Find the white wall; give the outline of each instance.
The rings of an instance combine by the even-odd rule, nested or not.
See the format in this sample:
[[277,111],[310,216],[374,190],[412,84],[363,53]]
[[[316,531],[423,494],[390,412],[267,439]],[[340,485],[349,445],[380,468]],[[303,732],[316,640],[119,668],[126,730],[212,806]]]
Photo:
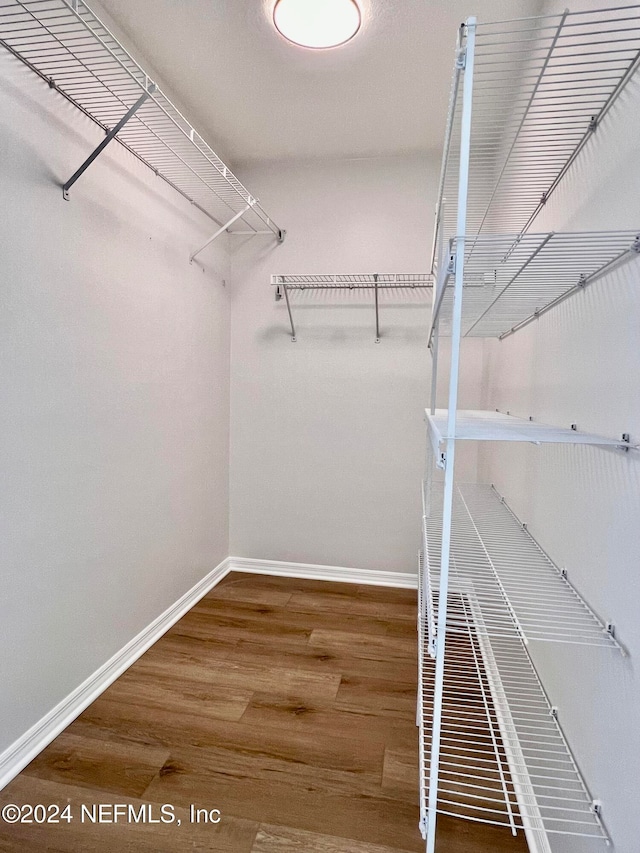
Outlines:
[[[590,448],[485,445],[481,458],[482,478],[495,483],[517,513],[596,610],[605,619],[614,621],[618,638],[631,651],[628,659],[604,650],[531,643],[533,656],[593,795],[603,801],[603,817],[615,843],[615,853],[636,853],[640,834],[639,796],[640,738],[639,716],[640,596],[640,453]],[[575,422],[582,429],[614,437],[629,432],[632,442],[640,443],[640,260],[635,260],[622,269],[593,284],[503,342],[492,342],[487,354],[489,371],[485,406],[565,426]],[[640,75],[636,75],[548,204],[533,230],[640,229]],[[599,845],[563,838],[552,842],[556,853],[602,850]]]
[[[272,273],[426,272],[428,267],[439,158],[407,158],[276,164],[244,170],[240,175],[260,197],[269,198],[270,214],[289,231],[283,246],[266,245],[258,264],[242,245],[232,255],[232,339],[230,548],[233,555],[407,572],[415,569],[420,531],[420,482],[423,470],[425,438],[423,412],[428,400],[430,360],[425,346],[430,298],[408,293],[392,307],[387,296],[381,302],[382,341],[375,344],[373,296],[348,293],[292,294],[297,343],[291,342],[284,299],[276,304],[269,280]],[[476,404],[479,383],[470,382],[462,394],[468,405]],[[472,453],[469,472],[475,479],[475,457]]]
[[207,271],[188,263],[189,254],[216,226],[114,142],[73,188],[71,201],[63,201],[60,187],[103,136],[99,129],[5,51],[0,51],[0,168],[3,214],[0,224],[2,435],[2,548],[0,750],[10,744],[228,554],[228,429],[229,309],[225,263],[214,249],[206,256]]

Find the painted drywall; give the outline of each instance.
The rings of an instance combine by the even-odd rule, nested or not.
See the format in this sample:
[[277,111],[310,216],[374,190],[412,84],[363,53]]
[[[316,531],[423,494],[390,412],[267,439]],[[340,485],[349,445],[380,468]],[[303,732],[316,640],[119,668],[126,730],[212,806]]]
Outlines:
[[[530,643],[530,650],[593,796],[602,801],[602,814],[617,853],[636,853],[640,835],[639,782],[640,752],[639,708],[640,604],[640,453],[586,447],[486,445],[479,456],[482,479],[494,482],[529,528],[602,618],[614,622],[617,637],[629,649],[629,657],[595,648]],[[515,335],[488,347],[485,405],[561,426],[576,423],[582,429],[614,437],[629,432],[632,444],[640,441],[640,260],[635,260],[564,302]],[[548,203],[533,230],[640,229],[640,77],[637,73]],[[558,853],[596,853],[603,845],[580,839],[551,837],[552,849]]]
[[226,261],[214,247],[203,257],[206,268],[189,264],[189,255],[216,227],[124,149],[113,143],[72,189],[70,202],[63,201],[60,187],[104,136],[96,126],[4,50],[0,54],[0,160],[3,212],[0,228],[2,288],[1,334],[2,430],[2,543],[0,751],[24,732],[228,555],[228,434],[229,308]]
[[[269,275],[289,273],[423,272],[429,269],[431,231],[439,164],[436,158],[401,158],[277,164],[241,170],[240,175],[260,197],[269,198],[270,212],[289,232],[281,247],[265,240],[261,254],[256,249],[257,236],[232,250],[232,292],[230,552],[238,556],[405,572],[414,571],[420,539],[420,484],[423,473],[426,436],[422,413],[428,401],[430,360],[426,345],[431,296],[408,291],[400,297],[381,296],[381,341],[376,344],[373,294],[309,292],[291,294],[298,342],[291,342],[285,301],[275,302]],[[468,406],[479,405],[481,360],[472,357],[461,397]],[[465,465],[469,478],[475,479],[475,451]],[[481,352],[475,341],[468,351]]]

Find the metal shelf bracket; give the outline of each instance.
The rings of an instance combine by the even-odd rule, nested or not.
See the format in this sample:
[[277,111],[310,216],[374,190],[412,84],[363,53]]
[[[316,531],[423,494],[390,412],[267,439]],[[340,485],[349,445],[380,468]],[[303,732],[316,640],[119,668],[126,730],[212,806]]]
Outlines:
[[196,256],[199,254],[228,229],[239,219],[245,215],[257,202],[257,199],[251,199],[251,201],[240,211],[233,216],[227,223],[223,225],[197,250],[190,256],[190,263],[192,263]]
[[380,342],[379,309],[379,299],[378,278],[378,274],[374,274],[375,309],[376,323],[376,335],[375,342],[378,343]]
[[71,187],[97,158],[118,133],[135,114],[156,89],[155,84],[150,83],[146,90],[135,103],[112,129],[107,134],[105,138],[95,149],[72,176],[63,186],[63,199],[69,200],[69,191]]

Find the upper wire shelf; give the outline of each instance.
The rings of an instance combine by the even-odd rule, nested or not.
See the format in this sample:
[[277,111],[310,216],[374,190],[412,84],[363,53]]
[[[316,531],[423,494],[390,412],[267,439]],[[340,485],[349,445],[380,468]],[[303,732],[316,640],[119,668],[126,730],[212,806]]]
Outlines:
[[[476,26],[469,178],[465,232],[475,234],[528,231],[571,165],[640,64],[640,4],[599,10],[580,11],[494,23],[479,22]],[[441,231],[447,240],[459,232],[456,225],[463,98],[459,86],[464,71],[467,25],[461,26],[450,99],[438,200],[434,254]]]
[[[282,241],[284,232],[273,222],[258,202],[173,104],[84,2],[77,0],[5,0],[0,7],[0,42],[105,130],[112,130],[129,110],[136,109],[115,138],[220,226],[229,227],[231,221],[242,221],[250,233],[272,233]],[[134,107],[144,97],[144,102]]]
[[439,274],[432,318],[430,341],[437,323],[440,334],[450,334],[455,276],[455,253],[459,242],[464,238],[464,297],[462,305],[462,335],[470,337],[505,337],[540,316],[566,298],[640,253],[640,238],[637,231],[617,231],[613,232],[561,232],[514,234],[471,234],[450,239],[448,250],[448,264]]

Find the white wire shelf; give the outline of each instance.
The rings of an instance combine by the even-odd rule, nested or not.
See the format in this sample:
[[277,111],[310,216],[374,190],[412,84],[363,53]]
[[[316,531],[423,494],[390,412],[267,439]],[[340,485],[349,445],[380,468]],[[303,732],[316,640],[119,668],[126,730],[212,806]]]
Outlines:
[[296,336],[291,297],[293,293],[326,293],[361,294],[369,291],[373,292],[373,305],[375,309],[375,339],[378,343],[381,337],[379,309],[381,296],[395,294],[404,299],[410,297],[414,301],[419,298],[419,304],[426,304],[425,294],[429,294],[428,300],[430,303],[434,277],[429,273],[365,273],[357,274],[272,274],[271,285],[275,287],[275,301],[285,298],[290,323],[292,340],[296,342]]
[[425,413],[430,443],[434,453],[438,467],[444,468],[446,461],[446,444],[449,439],[461,440],[527,442],[537,444],[547,443],[578,444],[611,447],[626,450],[637,449],[637,445],[632,445],[622,438],[611,438],[585,432],[576,429],[557,427],[495,411],[469,410],[457,410],[456,415],[456,427],[454,437],[448,433],[448,409],[436,409],[434,415],[427,409]]
[[[450,601],[446,625],[447,632],[467,632],[466,596],[472,598],[482,614],[482,624],[477,624],[474,631],[496,637],[518,635],[526,645],[531,640],[613,648],[625,654],[612,632],[580,596],[563,571],[555,564],[511,511],[491,485],[464,484],[456,486],[453,505],[450,578]],[[440,577],[443,496],[441,484],[434,483],[429,491],[424,490],[423,529],[425,570],[425,621],[430,651],[434,649],[438,629],[436,606]]]
[[0,42],[105,130],[112,130],[142,97],[146,97],[115,138],[218,224],[230,227],[231,220],[243,224],[251,234],[269,232],[282,239],[283,233],[249,192],[200,135],[82,0],[3,0],[0,5]]
[[[514,834],[523,829],[530,840],[546,833],[608,839],[600,814],[586,786],[527,651],[528,639],[583,643],[619,649],[612,636],[490,487],[464,484],[455,490],[450,581],[447,603],[447,641],[445,653],[436,812],[468,820],[508,827]],[[419,597],[419,673],[418,720],[420,727],[420,804],[422,827],[426,826],[431,763],[435,662],[430,656],[437,624],[439,567],[443,500],[441,484],[424,492],[424,556],[420,556]],[[549,849],[542,843],[535,849]]]
[[308,275],[302,274],[280,275],[271,275],[271,285],[282,288],[286,285],[288,289],[293,290],[321,289],[336,290],[342,289],[351,290],[365,289],[370,290],[376,287],[383,289],[409,288],[430,289],[433,285],[433,275],[426,273],[389,274],[381,273],[372,273],[368,274],[324,274]]
[[[472,233],[527,231],[578,155],[640,64],[640,5],[628,5],[599,10],[580,11],[494,23],[477,22],[475,34],[470,154],[472,166],[469,179],[466,231]],[[469,27],[461,26],[451,91],[438,202],[435,247],[440,228],[447,239],[458,233],[456,225],[463,99],[461,89]]]
[[[523,829],[529,839],[552,834],[594,838],[609,843],[599,812],[584,782],[524,644],[515,633],[488,637],[483,628],[483,617],[472,592],[449,594],[449,606],[461,614],[460,631],[449,634],[445,656],[437,812],[472,821],[507,827],[515,834]],[[419,709],[421,770],[421,815],[428,813],[425,795],[429,782],[434,700],[434,662],[427,657],[422,666]],[[549,849],[542,842],[536,849]]]
[[[538,317],[567,297],[579,291],[623,263],[637,257],[640,250],[639,231],[617,231],[613,232],[540,233],[487,235],[469,234],[464,236],[464,270],[461,332],[464,337],[505,337]],[[453,237],[448,246],[449,266],[439,278],[432,320],[431,334],[437,323],[440,334],[450,335],[455,275],[453,258],[458,244],[463,238]]]

